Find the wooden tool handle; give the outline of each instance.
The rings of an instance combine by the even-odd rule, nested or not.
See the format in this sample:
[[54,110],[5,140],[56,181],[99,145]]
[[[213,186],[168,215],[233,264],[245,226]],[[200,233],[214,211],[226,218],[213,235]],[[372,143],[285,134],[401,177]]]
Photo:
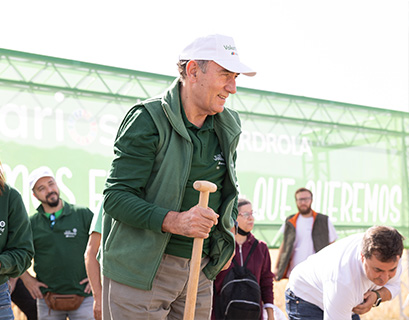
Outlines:
[[[194,320],[195,308],[196,304],[197,292],[198,285],[200,272],[201,258],[203,246],[203,238],[195,238],[193,244],[192,253],[189,276],[186,301],[185,305],[184,314],[183,320]],[[195,181],[193,186],[196,190],[200,191],[199,201],[198,205],[201,207],[206,208],[208,207],[209,192],[214,192],[217,190],[217,186],[211,182],[205,181]]]

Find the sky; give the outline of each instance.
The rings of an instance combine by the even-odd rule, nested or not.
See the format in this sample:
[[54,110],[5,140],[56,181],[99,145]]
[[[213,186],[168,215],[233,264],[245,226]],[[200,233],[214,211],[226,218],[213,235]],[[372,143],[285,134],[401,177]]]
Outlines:
[[205,1],[185,0],[118,0],[114,1],[76,0],[66,1],[44,0],[3,0],[0,6],[0,48],[8,49],[167,75],[177,76],[176,62],[182,49],[197,37],[216,33],[233,36],[241,61],[257,71],[256,77],[239,76],[237,86],[262,90],[373,107],[409,112],[409,0],[209,0]]

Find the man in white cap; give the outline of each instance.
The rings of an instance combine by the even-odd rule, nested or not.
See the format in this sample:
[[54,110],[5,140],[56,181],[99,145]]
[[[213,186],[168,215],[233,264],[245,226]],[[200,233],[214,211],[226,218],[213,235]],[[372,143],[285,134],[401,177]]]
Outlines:
[[[104,193],[104,207],[102,267],[103,279],[103,319],[183,319],[193,239],[203,237],[204,243],[195,314],[195,319],[209,319],[212,299],[212,281],[230,259],[234,251],[234,236],[230,231],[237,216],[237,182],[235,170],[236,150],[241,130],[239,116],[236,112],[224,106],[230,94],[236,93],[236,77],[242,73],[251,77],[256,73],[240,62],[237,50],[232,37],[212,35],[197,39],[181,53],[178,65],[180,76],[163,95],[140,103],[131,108],[120,126],[114,145],[115,155]],[[210,195],[208,209],[197,207],[199,192],[192,187],[195,180],[209,180],[217,185],[217,191]]]
[[[28,272],[24,273],[21,278],[33,298],[37,300],[38,319],[65,320],[68,316],[68,319],[93,319],[93,300],[85,269],[84,254],[88,239],[88,231],[94,214],[87,208],[67,203],[60,198],[60,192],[51,170],[47,167],[40,167],[32,172],[29,178],[29,183],[34,195],[41,203],[35,214],[30,217],[35,252],[34,259],[34,270],[37,278],[32,277]],[[54,299],[66,302],[63,305],[49,303]]]

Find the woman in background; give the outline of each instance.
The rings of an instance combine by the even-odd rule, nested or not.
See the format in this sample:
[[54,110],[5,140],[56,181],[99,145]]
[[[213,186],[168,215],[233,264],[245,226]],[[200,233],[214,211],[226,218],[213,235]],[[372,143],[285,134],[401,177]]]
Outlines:
[[[253,273],[256,278],[261,290],[261,310],[265,309],[267,314],[267,318],[263,318],[263,312],[260,312],[260,319],[274,320],[274,311],[273,280],[273,274],[271,271],[271,260],[268,248],[265,242],[259,241],[251,255],[246,267]],[[251,232],[254,226],[254,217],[251,202],[245,199],[238,199],[238,214],[237,218],[238,226],[238,232],[235,236],[236,244],[236,249],[234,259],[242,266],[248,255],[252,246],[256,239]],[[212,314],[212,319],[221,319],[216,314],[218,300],[217,296],[220,292],[225,278],[234,265],[233,261],[229,268],[219,273],[214,283],[215,289],[213,303],[214,306]]]

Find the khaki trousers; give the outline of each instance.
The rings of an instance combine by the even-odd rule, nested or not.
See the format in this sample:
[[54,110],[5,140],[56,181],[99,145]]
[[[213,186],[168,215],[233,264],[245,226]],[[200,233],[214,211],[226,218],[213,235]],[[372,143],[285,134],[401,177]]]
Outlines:
[[[152,290],[147,291],[128,286],[117,282],[104,276],[103,279],[103,320],[122,320],[126,319],[157,320],[182,320],[184,311],[187,289],[187,284],[189,276],[190,260],[170,255],[164,254],[153,283]],[[207,279],[203,272],[200,272],[195,314],[195,320],[206,320],[210,319],[212,304],[213,282]],[[201,265],[201,271],[209,260],[208,258],[203,258]]]

